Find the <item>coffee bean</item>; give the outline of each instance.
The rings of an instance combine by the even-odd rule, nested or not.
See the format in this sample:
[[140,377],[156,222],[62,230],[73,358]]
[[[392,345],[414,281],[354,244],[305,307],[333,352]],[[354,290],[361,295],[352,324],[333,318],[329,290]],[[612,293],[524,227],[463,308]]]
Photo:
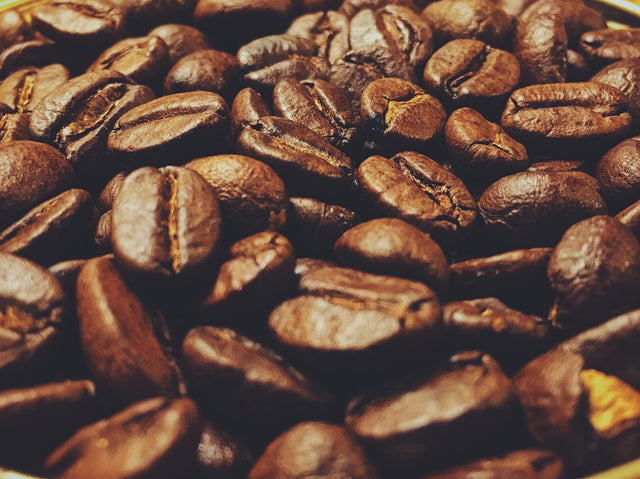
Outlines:
[[193,479],[206,479],[213,476],[222,479],[233,479],[246,476],[253,462],[253,456],[247,446],[225,431],[206,420],[197,450],[196,466],[193,471]]
[[603,29],[586,32],[580,37],[580,46],[586,57],[592,62],[598,65],[602,65],[609,64],[624,59],[640,57],[640,28],[631,28],[623,30],[611,30]]
[[40,101],[51,92],[55,91],[65,82],[69,79],[70,72],[64,65],[58,64],[53,64],[42,68],[28,67],[19,70],[7,77],[0,85],[0,102],[6,103],[15,113],[31,112]]
[[255,124],[262,116],[272,116],[271,109],[259,93],[255,90],[251,88],[244,88],[234,98],[231,109],[231,134],[235,140],[245,126]]
[[640,58],[633,58],[618,61],[607,66],[591,77],[590,81],[604,83],[616,87],[625,93],[629,104],[629,110],[636,122],[640,115],[640,91],[637,87],[638,83],[637,79],[640,78]]
[[167,46],[170,60],[169,63],[172,68],[180,59],[196,51],[210,49],[211,46],[206,36],[198,29],[188,25],[176,24],[165,24],[157,27],[150,31],[148,35],[160,37],[164,41]]
[[616,215],[615,218],[623,224],[632,230],[636,237],[640,237],[640,201],[636,201]]
[[0,50],[3,50],[11,45],[34,39],[36,34],[30,24],[19,10],[12,8],[1,11],[0,14]]
[[328,59],[331,65],[349,49],[349,20],[344,14],[331,10],[328,11],[321,11],[305,14],[293,20],[286,33],[295,36],[311,40],[317,45],[317,55]]
[[0,78],[5,78],[15,71],[24,67],[35,65],[36,66],[44,66],[53,62],[56,56],[56,49],[53,41],[46,39],[34,39],[15,44],[5,49],[0,52]]

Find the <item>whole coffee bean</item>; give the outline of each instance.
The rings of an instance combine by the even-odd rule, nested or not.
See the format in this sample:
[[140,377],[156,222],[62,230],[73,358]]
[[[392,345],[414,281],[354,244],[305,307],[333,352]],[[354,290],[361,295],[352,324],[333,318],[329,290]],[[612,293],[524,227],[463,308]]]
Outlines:
[[[278,343],[310,368],[334,375],[374,375],[393,369],[418,353],[422,354],[439,337],[441,321],[441,310],[435,293],[425,285],[404,279],[370,274],[351,269],[326,267],[309,272],[302,277],[299,288],[301,295],[280,304],[269,316],[269,326]],[[374,322],[377,328],[370,328]]]
[[267,165],[248,156],[229,154],[195,159],[184,166],[197,172],[211,185],[220,204],[221,212],[225,228],[225,235],[230,238],[241,238],[265,230],[281,230],[285,223],[288,199],[284,184],[275,172]]
[[160,314],[146,306],[128,286],[112,258],[105,256],[89,260],[79,274],[77,286],[77,309],[81,342],[86,362],[97,384],[118,404],[128,404],[141,399],[157,396],[176,396],[184,392],[179,373],[169,347],[168,331]]
[[35,39],[12,45],[0,52],[0,78],[4,78],[19,69],[29,66],[44,66],[54,62],[58,50],[53,41],[46,39]]
[[15,254],[29,259],[43,265],[50,265],[63,259],[69,259],[75,256],[82,255],[93,225],[94,207],[91,196],[87,191],[79,189],[70,189],[41,204],[30,211],[19,220],[0,232],[0,251]]
[[229,113],[227,104],[221,96],[212,92],[194,91],[164,96],[135,107],[119,118],[108,137],[108,146],[110,151],[118,156],[125,163],[131,165],[183,163],[195,157],[214,153],[224,148],[229,134]]
[[245,126],[255,124],[262,116],[272,116],[271,108],[256,90],[247,87],[241,90],[234,98],[231,109],[231,132],[234,139],[238,138],[237,137]]
[[121,171],[112,177],[100,192],[99,196],[96,203],[96,206],[100,212],[106,212],[112,209],[115,199],[119,193],[125,178],[131,171]]
[[273,477],[284,479],[301,479],[314,476],[335,477],[348,477],[354,479],[377,479],[378,475],[361,447],[347,429],[341,426],[318,422],[303,422],[286,431],[276,438],[267,448],[251,470],[248,479],[267,479]]
[[78,259],[74,260],[68,260],[57,263],[49,267],[48,269],[58,280],[64,289],[67,297],[75,301],[77,278],[82,267],[83,267],[87,260],[83,259]]
[[191,476],[195,479],[205,479],[215,477],[222,479],[236,479],[247,475],[254,461],[252,455],[247,446],[225,431],[220,429],[217,425],[213,425],[210,421],[205,421],[202,434],[197,449],[196,463]]
[[237,57],[240,67],[244,72],[256,70],[266,67],[295,56],[314,56],[318,48],[313,41],[288,34],[278,34],[259,38],[241,47],[237,53]]
[[636,201],[616,215],[615,218],[630,229],[636,236],[640,238],[640,201]]
[[584,173],[575,171],[561,172],[537,171],[519,173],[501,178],[486,189],[477,203],[485,225],[491,234],[491,238],[499,244],[520,247],[554,246],[569,226],[586,218],[607,212],[607,207],[599,192],[599,184],[594,178]]
[[108,471],[109,477],[158,477],[179,475],[189,468],[195,457],[196,449],[202,429],[202,425],[195,403],[187,398],[178,399],[155,398],[136,403],[111,417],[82,428],[72,437],[50,454],[43,466],[49,476],[53,475],[62,479],[78,479],[94,476],[97,471]]
[[110,70],[119,72],[127,76],[135,82],[154,86],[159,83],[169,67],[169,54],[167,44],[159,37],[151,36],[123,39],[108,48],[88,67],[87,71]]
[[201,398],[211,414],[238,427],[249,427],[255,435],[259,429],[278,432],[304,419],[325,415],[328,398],[315,386],[300,373],[294,369],[281,357],[270,350],[231,330],[207,326],[193,329],[185,337],[182,351],[186,372],[193,386],[195,395]]
[[597,65],[606,65],[624,59],[640,57],[640,28],[631,28],[622,30],[615,30],[603,29],[586,32],[580,37],[580,47],[589,61]]
[[636,121],[640,116],[640,88],[638,88],[638,82],[640,79],[640,58],[633,58],[617,61],[605,67],[591,77],[590,81],[595,82],[606,83],[619,89],[625,93],[629,104],[629,110]]
[[10,114],[8,113],[3,115],[0,121],[0,143],[3,143],[16,140],[32,140],[29,126],[30,114],[26,113],[20,113]]
[[470,183],[484,183],[494,181],[503,176],[526,170],[529,165],[529,159],[526,149],[523,145],[512,138],[498,125],[487,120],[478,112],[466,107],[455,110],[449,117],[446,123],[444,132],[447,148],[452,162],[458,174]]
[[0,144],[0,170],[4,172],[0,180],[0,224],[7,224],[45,200],[50,198],[68,188],[73,180],[73,173],[72,166],[58,150],[46,144],[29,141],[12,141]]
[[446,113],[441,103],[434,97],[426,93],[418,86],[408,81],[396,78],[381,78],[370,83],[364,90],[361,97],[361,112],[367,134],[366,140],[379,144],[383,150],[393,154],[399,151],[407,150],[424,151],[426,147],[436,139],[442,136],[446,119]]
[[397,5],[412,9],[417,12],[419,8],[414,2],[405,0],[344,0],[340,6],[339,12],[350,18],[356,15],[361,9],[376,9],[381,8],[387,5]]
[[328,59],[331,65],[349,49],[349,20],[344,14],[331,10],[328,11],[321,11],[305,14],[293,20],[286,32],[287,34],[311,40],[317,45],[317,55]]
[[19,70],[12,74],[0,83],[0,102],[4,103],[10,107],[15,113],[31,112],[37,104],[41,101],[43,97],[56,90],[65,82],[69,79],[70,72],[64,65],[58,64],[53,64],[42,68],[28,67]]
[[635,137],[627,139],[610,150],[601,158],[596,167],[595,176],[601,186],[602,194],[611,210],[618,211],[634,202],[638,199],[640,192],[640,138]]
[[112,213],[111,242],[116,260],[126,271],[139,278],[164,283],[192,277],[209,264],[217,249],[220,238],[221,222],[219,205],[215,193],[209,184],[197,173],[187,168],[169,166],[159,169],[148,167],[138,169],[127,176],[114,203]]
[[488,355],[477,352],[462,352],[450,358],[449,362],[431,374],[357,397],[350,403],[346,415],[346,424],[385,469],[392,471],[416,469],[422,473],[436,466],[443,466],[473,454],[489,453],[497,450],[496,431],[505,431],[509,429],[517,401],[509,379],[505,376],[497,362]]
[[461,240],[473,227],[477,217],[477,206],[471,195],[462,182],[450,172],[428,157],[415,152],[401,152],[390,159],[379,156],[373,156],[364,161],[355,173],[356,180],[362,192],[372,203],[375,209],[382,214],[400,218],[428,233],[442,246],[447,243]]
[[14,8],[10,8],[0,12],[0,51],[14,44],[34,39],[36,34],[31,26],[22,13],[22,12]]
[[127,17],[128,26],[136,32],[145,32],[151,27],[167,21],[189,21],[196,2],[195,0],[110,0],[115,4],[125,10]]
[[637,297],[632,293],[640,284],[640,243],[630,230],[610,216],[596,216],[577,223],[567,230],[554,250],[548,264],[548,277],[555,294],[556,300],[549,317],[554,321],[564,325],[569,331],[581,330],[637,307],[639,303]]
[[111,238],[112,224],[112,211],[110,210],[100,216],[95,227],[94,242],[99,252],[106,254],[112,252]]
[[174,65],[182,58],[190,54],[200,50],[210,49],[211,46],[207,38],[201,31],[194,27],[188,25],[176,24],[165,24],[157,27],[150,31],[148,35],[162,38],[168,48],[170,61],[169,62],[170,66]]
[[360,115],[342,90],[323,80],[313,79],[298,81],[290,78],[279,81],[276,85],[273,92],[273,99],[274,113],[287,119],[301,123],[317,133],[330,143],[338,148],[348,151],[355,146],[359,137],[360,123]]
[[346,231],[335,243],[335,254],[339,261],[346,266],[375,273],[402,277],[422,281],[441,295],[448,289],[449,267],[441,249],[429,236],[416,228],[401,220],[392,218],[380,218],[360,224]]
[[427,62],[422,75],[425,90],[440,99],[449,107],[468,106],[484,112],[492,113],[503,108],[504,102],[519,83],[520,75],[520,67],[516,58],[509,52],[497,49],[481,41],[472,39],[456,39],[447,43],[435,52]]
[[292,78],[297,80],[314,79],[329,79],[329,74],[330,66],[327,59],[315,56],[291,56],[291,57],[257,70],[246,73],[243,77],[243,82],[246,86],[251,87],[265,94],[270,94],[275,86],[281,79],[288,78]]

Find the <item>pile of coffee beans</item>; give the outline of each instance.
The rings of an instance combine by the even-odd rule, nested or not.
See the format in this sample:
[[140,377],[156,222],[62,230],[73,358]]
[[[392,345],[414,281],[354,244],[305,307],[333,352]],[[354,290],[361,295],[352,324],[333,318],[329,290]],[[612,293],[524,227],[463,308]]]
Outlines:
[[640,28],[610,29],[601,13],[578,0],[58,0],[35,5],[27,17],[15,10],[0,12],[0,477],[80,479],[295,479],[574,478],[609,468],[640,456]]

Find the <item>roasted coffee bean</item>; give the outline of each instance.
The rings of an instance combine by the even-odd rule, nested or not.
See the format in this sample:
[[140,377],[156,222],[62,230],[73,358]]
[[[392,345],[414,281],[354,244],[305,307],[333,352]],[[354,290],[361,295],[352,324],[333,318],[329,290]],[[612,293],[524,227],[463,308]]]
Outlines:
[[20,11],[13,8],[0,11],[0,51],[11,46],[11,45],[34,39],[36,33]]
[[52,197],[68,188],[73,180],[73,171],[71,165],[58,150],[46,144],[29,141],[13,141],[0,144],[0,170],[6,172],[1,176],[0,187],[0,224],[6,225],[43,201]]
[[165,24],[157,27],[150,31],[148,35],[162,38],[167,46],[170,60],[170,66],[174,65],[182,58],[196,51],[210,49],[211,45],[205,35],[198,29],[188,25],[176,24]]
[[473,227],[477,217],[477,205],[469,192],[461,181],[446,169],[428,157],[415,152],[402,152],[389,159],[378,156],[373,156],[364,161],[355,173],[356,180],[364,196],[371,201],[376,211],[382,214],[400,218],[428,233],[442,246],[461,240]]
[[554,250],[548,264],[548,278],[557,298],[549,317],[555,322],[562,324],[571,331],[581,330],[637,307],[639,302],[634,292],[640,285],[640,243],[629,229],[610,216],[596,216],[580,222],[568,229]]
[[209,91],[219,94],[231,102],[237,90],[236,83],[239,69],[236,57],[228,53],[211,49],[203,49],[185,56],[178,61],[169,72],[164,80],[163,91],[164,95],[199,90]]
[[640,57],[640,28],[630,28],[622,30],[611,30],[605,29],[590,31],[583,34],[580,39],[580,47],[589,61],[597,65],[606,65],[624,59]]
[[519,83],[520,75],[520,67],[516,58],[509,52],[497,49],[479,40],[467,39],[456,39],[447,43],[435,52],[427,62],[422,75],[425,90],[440,99],[449,107],[469,106],[483,112],[492,113],[503,108],[504,102]]
[[324,80],[312,79],[300,81],[293,79],[283,79],[276,84],[273,93],[273,99],[274,113],[287,119],[301,123],[317,133],[330,143],[338,148],[348,151],[355,147],[359,138],[360,122],[359,112],[355,109],[347,96],[338,88]]
[[263,68],[246,73],[243,77],[243,83],[247,86],[266,94],[270,94],[277,83],[284,78],[292,78],[297,80],[314,79],[328,79],[330,75],[330,66],[328,62],[325,58],[314,56],[293,56]]
[[317,45],[317,55],[328,59],[331,65],[349,49],[349,20],[344,14],[331,10],[305,14],[293,20],[286,32],[287,34],[311,40]]
[[533,163],[527,168],[527,171],[532,172],[542,171],[551,172],[583,171],[585,163],[579,160],[550,160],[548,161],[541,161]]
[[83,259],[77,259],[73,260],[68,260],[57,263],[49,267],[48,269],[58,280],[62,286],[68,298],[69,298],[75,302],[77,278],[82,267],[83,267],[87,260]]
[[0,120],[0,143],[3,143],[16,140],[30,140],[32,139],[29,126],[30,116],[28,113],[16,113],[14,114],[4,114]]
[[640,201],[636,201],[616,215],[615,218],[630,229],[636,236],[640,238]]
[[438,100],[413,83],[397,78],[381,78],[370,83],[364,90],[361,97],[361,112],[366,132],[365,140],[374,143],[379,144],[383,151],[393,154],[405,150],[423,151],[436,139],[442,136],[446,119],[446,113],[444,108]]
[[330,144],[319,135],[300,123],[282,118],[268,116],[260,118],[255,122],[244,127],[237,140],[236,147],[237,152],[257,159],[272,167],[284,181],[288,191],[292,194],[309,193],[320,195],[330,193],[340,193],[348,188],[352,177],[352,162],[351,158]]
[[535,247],[555,245],[567,228],[573,224],[586,218],[607,212],[607,207],[599,192],[599,184],[594,178],[584,173],[575,171],[562,172],[544,171],[519,173],[501,178],[486,189],[477,203],[486,227],[491,232],[491,237],[499,244],[517,247]]
[[111,243],[116,261],[124,270],[141,279],[170,283],[187,278],[191,278],[210,264],[217,249],[221,233],[220,209],[215,193],[209,184],[197,173],[187,168],[169,166],[159,169],[148,167],[140,168],[127,176],[114,203],[111,218]]
[[640,80],[640,58],[632,58],[619,61],[606,66],[588,80],[594,82],[606,83],[619,89],[624,92],[627,98],[630,112],[636,122],[640,116],[640,88],[637,87]]
[[52,63],[55,59],[57,51],[54,44],[51,40],[46,40],[35,39],[12,45],[0,52],[0,78],[4,78],[21,68],[29,66],[44,66]]
[[409,469],[416,469],[423,472],[437,466],[449,465],[471,455],[495,452],[498,448],[496,432],[509,430],[517,402],[510,380],[504,374],[495,360],[488,355],[477,352],[464,352],[451,357],[447,363],[434,373],[357,397],[349,405],[346,415],[346,424],[384,468],[395,473]]
[[194,460],[202,426],[196,405],[188,398],[177,399],[154,398],[136,403],[111,417],[82,428],[72,437],[51,453],[43,465],[47,475],[67,479],[84,478],[94,476],[97,471],[108,471],[109,477],[157,477],[178,476],[190,467]]
[[603,156],[596,166],[595,177],[600,183],[602,194],[611,210],[618,211],[634,202],[639,198],[640,190],[640,137],[635,137],[627,139],[610,150]]
[[194,389],[194,394],[202,400],[210,414],[228,423],[248,427],[256,434],[258,429],[265,429],[278,432],[304,419],[325,415],[328,397],[277,354],[232,330],[206,326],[190,330],[183,343],[182,352],[186,373]]
[[195,0],[110,0],[111,2],[120,7],[126,12],[127,18],[128,26],[136,32],[146,31],[151,27],[167,21],[189,21],[195,5]]
[[0,251],[15,254],[29,259],[43,265],[50,265],[56,262],[86,253],[87,239],[90,235],[92,227],[94,214],[94,205],[90,195],[87,191],[79,189],[70,189],[41,204],[30,211],[19,220],[0,232]]
[[169,67],[169,53],[167,45],[160,37],[152,36],[128,38],[116,43],[108,48],[88,67],[87,71],[112,70],[127,75],[133,82],[154,86],[159,83]]
[[81,342],[87,364],[97,385],[118,404],[129,404],[141,399],[157,396],[177,396],[185,391],[178,370],[169,347],[168,331],[163,316],[143,303],[128,285],[111,257],[105,256],[89,260],[79,274],[77,285],[77,309]]
[[337,257],[343,265],[374,273],[396,276],[422,281],[441,295],[447,291],[449,279],[449,266],[441,249],[429,236],[416,228],[401,220],[392,218],[380,218],[363,223],[348,230],[336,241],[334,249]]
[[24,68],[17,71],[5,79],[0,85],[0,102],[4,103],[10,107],[15,113],[31,112],[34,108],[42,99],[50,93],[56,90],[65,82],[69,79],[70,72],[64,65],[58,64],[53,64],[42,68],[30,67]]
[[241,477],[246,477],[253,462],[253,456],[248,447],[226,432],[207,420],[204,425],[202,434],[197,449],[196,463],[191,476],[195,479],[209,479],[213,476],[222,479],[237,479]]
[[281,230],[285,223],[288,204],[288,198],[283,182],[269,166],[252,158],[241,155],[221,155],[196,159],[184,165],[199,173],[212,187],[220,204],[225,233],[228,238],[240,238],[266,230]]
[[266,479],[277,476],[282,479],[301,479],[314,476],[333,477],[346,477],[354,479],[377,479],[378,475],[374,467],[370,462],[362,448],[347,429],[342,426],[315,421],[300,423],[277,437],[267,448],[251,470],[248,479]]
[[131,171],[121,171],[112,177],[100,192],[96,204],[96,206],[100,212],[106,212],[112,209],[113,203],[119,192],[126,177]]
[[419,7],[413,1],[403,0],[344,0],[340,6],[339,12],[350,18],[356,15],[361,9],[376,9],[381,8],[387,5],[399,5],[413,10],[417,12]]
[[178,164],[182,164],[196,157],[215,153],[225,148],[229,131],[229,113],[227,104],[221,96],[212,92],[194,91],[164,96],[135,107],[120,117],[109,134],[108,141],[109,150],[130,166]]
[[295,56],[314,56],[318,48],[313,41],[287,34],[279,34],[256,39],[240,48],[237,53],[237,58],[241,69],[246,72],[260,69],[277,63]]
[[294,272],[296,279],[297,283],[299,283],[303,276],[317,269],[323,268],[328,266],[333,267],[338,266],[330,261],[314,258],[297,258]]
[[95,227],[94,242],[99,252],[109,253],[112,252],[111,240],[112,220],[112,211],[110,210],[100,216]]
[[377,375],[394,368],[428,349],[440,335],[441,323],[441,310],[435,293],[424,284],[390,276],[379,276],[351,269],[326,267],[305,274],[300,281],[300,296],[283,302],[269,315],[269,326],[279,344],[310,368],[332,375],[365,376]]
[[231,134],[235,140],[245,126],[255,124],[262,116],[272,116],[271,109],[259,93],[255,90],[251,88],[244,88],[234,98],[231,109]]
[[475,110],[466,107],[455,110],[446,121],[444,133],[448,152],[457,173],[470,184],[485,184],[507,175],[526,170],[529,165],[529,159],[526,149],[523,145],[512,138],[497,124],[490,122]]
[[434,37],[434,42],[437,47],[441,46],[452,40],[460,38],[472,38],[496,47],[503,45],[510,36],[513,28],[511,17],[489,0],[440,0],[429,4],[422,12],[422,16],[426,17],[431,25]]

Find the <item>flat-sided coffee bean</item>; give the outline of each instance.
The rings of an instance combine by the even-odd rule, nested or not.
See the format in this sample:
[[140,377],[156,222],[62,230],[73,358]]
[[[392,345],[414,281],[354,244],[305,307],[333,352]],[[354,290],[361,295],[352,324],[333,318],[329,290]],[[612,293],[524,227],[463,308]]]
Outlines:
[[184,166],[198,172],[212,187],[220,204],[225,233],[230,238],[240,238],[266,230],[280,230],[284,226],[287,216],[288,198],[283,182],[269,166],[248,156],[228,154],[195,159]]
[[628,206],[640,197],[640,137],[635,137],[626,140],[611,149],[601,158],[596,167],[595,176],[601,186],[602,195],[612,211],[617,211]]
[[148,36],[157,36],[163,39],[169,50],[170,66],[174,65],[183,57],[200,50],[210,49],[211,46],[206,36],[198,29],[188,25],[176,24],[171,23],[159,26],[150,31]]
[[593,177],[577,171],[560,172],[537,171],[519,173],[501,178],[486,189],[477,203],[486,227],[492,234],[492,238],[499,244],[524,247],[553,246],[568,227],[581,220],[599,214],[606,214],[608,208],[599,193],[599,184]]
[[392,154],[399,151],[408,150],[423,151],[433,140],[442,136],[446,119],[446,112],[440,101],[425,92],[418,86],[408,81],[396,78],[381,78],[370,83],[364,90],[361,97],[361,112],[366,132],[366,140],[379,144],[383,150]]
[[195,91],[164,96],[136,107],[120,117],[109,135],[108,142],[109,150],[120,157],[126,163],[132,165],[183,163],[195,157],[214,153],[224,148],[229,134],[229,113],[227,104],[221,96],[211,92]]
[[512,138],[497,124],[489,121],[476,111],[466,107],[453,111],[446,122],[444,132],[447,148],[452,162],[457,172],[468,181],[481,184],[488,181],[494,181],[503,176],[526,170],[529,165],[529,159],[526,149],[523,145]]
[[232,245],[229,252],[229,259],[222,264],[215,282],[210,292],[201,305],[205,319],[209,322],[221,321],[241,324],[256,321],[252,318],[259,312],[269,310],[287,294],[287,286],[291,284],[295,262],[293,247],[285,237],[277,233],[265,231],[245,238]]
[[389,159],[378,156],[373,156],[364,161],[357,170],[355,176],[361,190],[372,203],[377,211],[383,214],[399,218],[430,234],[444,247],[444,242],[461,240],[472,229],[477,217],[477,207],[474,199],[461,181],[446,169],[428,157],[415,152],[402,152]]
[[293,20],[286,32],[287,34],[311,40],[317,45],[317,55],[328,59],[331,65],[349,49],[349,20],[344,14],[331,10],[304,14]]
[[346,150],[355,145],[359,131],[360,123],[360,115],[344,92],[326,81],[309,79],[301,81],[297,81],[293,79],[283,79],[276,84],[273,94],[274,113],[287,119],[301,123],[317,133],[330,143],[340,149]]
[[169,166],[159,169],[145,167],[134,171],[127,176],[114,203],[112,213],[111,241],[116,261],[126,270],[136,277],[163,282],[187,278],[202,270],[211,260],[218,247],[221,233],[221,223],[219,205],[212,187],[199,174],[187,168]]
[[287,34],[279,34],[256,39],[240,48],[237,53],[237,57],[240,67],[244,71],[251,71],[266,67],[295,56],[314,56],[317,50],[315,43],[310,40]]
[[639,86],[640,78],[640,58],[632,58],[618,61],[605,67],[591,77],[589,81],[594,82],[606,83],[619,89],[624,92],[628,100],[630,112],[636,121],[640,116],[640,90]]
[[3,306],[0,321],[1,352],[0,359],[0,376],[6,385],[17,384],[34,377],[34,373],[44,366],[50,367],[55,362],[53,349],[65,316],[65,294],[63,288],[52,273],[30,261],[7,253],[0,253],[0,300]]
[[27,112],[31,112],[38,103],[48,94],[58,89],[60,85],[68,80],[70,75],[69,71],[64,65],[58,64],[53,64],[42,68],[28,67],[19,70],[7,77],[0,85],[0,101],[11,107],[12,111],[18,113]]
[[636,236],[640,238],[640,201],[636,201],[616,215],[615,218],[630,229]]
[[3,446],[0,456],[3,465],[15,467],[30,471],[37,471],[36,467],[43,462],[51,451],[69,437],[79,428],[94,420],[98,409],[95,394],[95,386],[91,381],[85,380],[40,385],[29,388],[8,390],[0,393],[0,421]]
[[207,326],[192,329],[185,338],[182,351],[186,373],[190,380],[196,396],[201,398],[211,415],[234,425],[278,432],[301,420],[324,415],[327,404],[327,396],[277,354],[270,350],[231,330]]
[[277,117],[263,117],[244,128],[238,137],[236,147],[238,153],[253,157],[271,166],[285,182],[288,190],[291,194],[312,192],[318,194],[344,189],[349,185],[352,175],[352,162],[351,158],[330,144],[319,135],[300,123]]
[[523,479],[560,479],[565,476],[563,461],[551,451],[538,449],[527,449],[514,451],[498,457],[484,458],[478,461],[449,469],[438,473],[423,476],[419,479],[471,479],[475,477],[482,477],[486,479],[497,479],[511,477],[517,477]]
[[598,65],[606,65],[623,59],[636,58],[640,58],[640,28],[631,28],[623,30],[603,29],[590,31],[583,34],[580,39],[580,47],[582,51],[589,60]]
[[347,429],[341,426],[318,422],[304,422],[293,427],[276,438],[267,448],[255,464],[247,479],[265,479],[276,477],[283,479],[302,479],[306,477],[320,476],[329,477],[347,477],[353,479],[377,479],[378,475],[374,467],[368,459],[364,451]]
[[271,116],[272,114],[270,107],[259,93],[255,90],[247,87],[241,90],[234,98],[231,109],[231,130],[232,136],[235,140],[245,126],[255,124],[262,116]]
[[108,475],[102,477],[123,478],[164,477],[178,476],[190,467],[195,457],[196,449],[202,429],[202,424],[195,403],[187,398],[170,400],[165,398],[155,398],[136,403],[111,417],[82,428],[48,457],[43,466],[48,475],[66,479],[77,479],[95,476],[96,471],[108,471]]
[[302,295],[284,302],[269,315],[269,326],[278,343],[310,367],[323,372],[342,375],[363,374],[367,375],[378,374],[382,371],[392,369],[419,351],[423,352],[439,336],[441,321],[441,310],[435,293],[424,284],[394,277],[374,275],[351,269],[326,267],[310,272],[302,277],[299,288]]
[[168,48],[164,41],[159,37],[149,35],[145,37],[127,38],[116,43],[108,48],[88,67],[87,71],[110,70],[117,71],[131,78],[134,82],[154,86],[159,83],[169,67],[169,55]]
[[0,144],[0,171],[6,172],[0,178],[0,224],[7,224],[43,201],[54,196],[68,188],[73,180],[73,170],[71,165],[59,151],[48,145],[41,143],[29,141],[13,141]]
[[331,254],[335,241],[346,231],[360,222],[359,216],[353,211],[338,205],[329,204],[310,198],[295,197],[290,199],[287,219],[286,234],[293,244],[298,256],[307,254],[314,255],[327,256]]
[[79,189],[70,189],[43,203],[33,209],[16,222],[0,232],[0,251],[14,254],[27,258],[44,265],[49,265],[61,260],[81,255],[84,251],[93,226],[94,208],[91,196],[87,191]]
[[164,80],[163,91],[165,95],[198,90],[210,91],[221,95],[230,103],[237,90],[237,79],[239,67],[236,57],[226,52],[210,49],[203,49],[185,56],[178,61],[169,72]]
[[168,347],[169,341],[167,328],[162,317],[143,303],[125,282],[113,259],[106,256],[89,260],[80,272],[77,287],[77,308],[82,346],[87,363],[98,386],[102,388],[119,404],[129,404],[140,399],[158,396],[176,396],[184,391],[175,362]]
[[499,47],[511,36],[513,25],[511,17],[489,0],[440,0],[429,4],[422,12],[422,16],[426,17],[430,23],[433,33],[436,47],[441,46],[452,40],[460,38],[469,38],[479,40],[493,46]]
[[422,281],[441,295],[447,290],[449,279],[449,265],[440,247],[426,234],[402,220],[391,218],[380,218],[363,223],[348,230],[336,241],[334,249],[336,256],[343,265],[375,273],[402,277]]
[[497,362],[488,355],[476,352],[464,352],[451,357],[448,363],[432,374],[398,384],[393,387],[358,397],[351,402],[346,413],[346,424],[385,468],[391,471],[406,470],[418,466],[418,470],[423,472],[435,466],[449,465],[471,454],[489,453],[496,450],[497,431],[507,431],[515,415],[516,398],[510,380],[505,376]]
[[510,53],[504,50],[497,49],[482,41],[470,39],[456,39],[447,43],[435,52],[427,62],[422,75],[424,90],[440,99],[449,107],[469,106],[484,112],[494,112],[502,109],[506,99],[519,83],[520,75],[520,67],[516,58]]
[[564,325],[570,330],[581,330],[606,320],[616,315],[633,309],[638,306],[639,300],[633,292],[640,286],[640,243],[630,230],[610,216],[596,216],[580,222],[568,229],[554,250],[548,265],[548,277],[555,294],[556,300],[549,317],[554,321]]

